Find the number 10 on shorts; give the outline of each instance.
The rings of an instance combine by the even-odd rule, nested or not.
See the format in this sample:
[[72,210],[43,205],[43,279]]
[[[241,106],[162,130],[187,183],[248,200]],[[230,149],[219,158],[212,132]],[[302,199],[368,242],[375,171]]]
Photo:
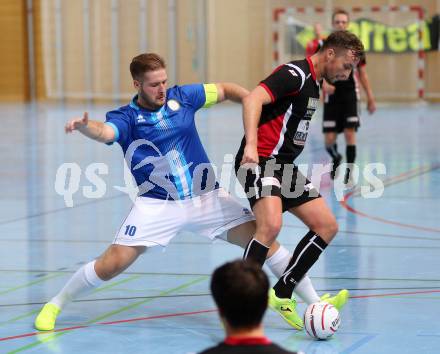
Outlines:
[[125,235],[134,236],[136,232],[136,226],[128,225],[126,225]]

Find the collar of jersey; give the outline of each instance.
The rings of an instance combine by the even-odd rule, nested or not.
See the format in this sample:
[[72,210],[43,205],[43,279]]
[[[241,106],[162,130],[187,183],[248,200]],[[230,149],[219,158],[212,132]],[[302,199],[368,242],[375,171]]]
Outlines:
[[234,345],[232,346],[239,345],[267,345],[271,344],[271,341],[266,337],[265,336],[261,337],[241,337],[227,336],[229,337],[225,338],[224,343],[228,345]]
[[149,110],[145,108],[141,107],[137,104],[138,95],[135,95],[131,101],[130,103],[130,107],[134,108],[136,110],[145,114],[152,115],[157,115],[158,113],[162,113],[162,116],[165,116],[165,105],[164,105],[160,108],[158,110],[152,111],[154,110]]

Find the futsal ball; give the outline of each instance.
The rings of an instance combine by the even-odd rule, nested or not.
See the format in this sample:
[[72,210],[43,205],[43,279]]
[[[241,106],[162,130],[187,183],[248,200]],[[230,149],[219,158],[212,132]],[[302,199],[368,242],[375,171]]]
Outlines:
[[332,336],[338,329],[340,324],[340,320],[339,311],[332,305],[328,303],[324,302],[315,302],[317,303],[310,304],[307,308],[304,315],[304,324],[306,331],[311,338],[320,339],[326,339]]

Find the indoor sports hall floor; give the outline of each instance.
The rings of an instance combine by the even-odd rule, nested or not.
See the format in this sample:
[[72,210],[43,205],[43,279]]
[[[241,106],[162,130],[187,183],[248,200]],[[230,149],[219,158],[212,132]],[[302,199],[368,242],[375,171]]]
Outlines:
[[[79,266],[99,255],[112,240],[117,229],[130,208],[131,200],[119,187],[124,186],[122,154],[118,146],[108,146],[88,140],[78,134],[66,136],[63,131],[65,120],[83,112],[84,106],[42,104],[34,106],[2,104],[0,108],[2,125],[0,187],[0,353],[192,353],[214,344],[223,338],[223,332],[209,294],[209,275],[214,268],[224,262],[241,256],[242,251],[221,241],[213,244],[197,235],[181,234],[165,249],[153,249],[142,256],[127,272],[66,308],[60,316],[55,333],[37,334],[32,325],[35,315],[42,305],[56,293]],[[321,354],[440,353],[440,155],[440,124],[439,105],[382,105],[374,116],[365,115],[359,132],[358,160],[361,170],[370,162],[384,163],[386,169],[384,194],[379,198],[364,199],[357,189],[346,191],[345,203],[337,201],[327,175],[322,182],[321,190],[337,217],[340,227],[338,236],[309,273],[320,294],[342,288],[349,288],[353,297],[342,313],[342,324],[337,334],[328,341],[315,341],[288,327],[278,315],[268,311],[264,321],[268,337],[288,349]],[[223,105],[198,114],[197,123],[210,157],[220,170],[225,153],[235,153],[243,133],[239,106]],[[329,160],[323,147],[319,111],[312,125],[307,147],[299,162],[325,163]],[[77,163],[76,171],[81,172],[79,185],[69,185],[77,192],[72,195],[73,208],[67,207],[60,193],[70,186],[60,179],[55,190],[56,171],[64,163]],[[93,186],[86,176],[86,170],[93,162],[108,165],[108,173],[101,175],[106,191],[100,186],[96,199],[85,198],[83,188]],[[292,250],[307,230],[293,216],[285,215],[284,226],[279,239]],[[109,106],[87,107],[93,119],[102,119]],[[339,150],[345,151],[344,143],[340,139]],[[305,307],[302,302],[299,306],[301,314]],[[230,188],[236,189],[233,177]],[[363,179],[359,186],[368,187]]]

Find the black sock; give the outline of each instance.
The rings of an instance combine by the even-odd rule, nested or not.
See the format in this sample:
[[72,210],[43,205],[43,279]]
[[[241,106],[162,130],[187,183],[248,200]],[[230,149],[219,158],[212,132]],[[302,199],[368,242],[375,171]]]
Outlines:
[[346,148],[346,155],[347,163],[350,164],[354,163],[355,162],[356,154],[356,145],[347,145]]
[[248,243],[248,244],[244,252],[243,259],[246,260],[250,259],[256,262],[262,266],[263,266],[264,263],[266,259],[269,249],[270,248],[266,246],[259,241],[254,238]]
[[328,244],[317,234],[310,230],[298,244],[288,265],[284,273],[273,288],[274,288],[276,296],[282,298],[291,298],[294,289],[296,285],[313,265],[317,260]]
[[330,175],[331,178],[334,179],[336,174],[336,171],[342,159],[342,156],[338,153],[337,148],[337,144],[335,143],[332,145],[330,145],[326,146],[326,149],[328,153],[329,153],[333,160],[333,164],[332,169]]
[[337,143],[335,143],[331,145],[326,145],[326,150],[332,158],[334,160],[340,158],[340,155],[337,150]]

